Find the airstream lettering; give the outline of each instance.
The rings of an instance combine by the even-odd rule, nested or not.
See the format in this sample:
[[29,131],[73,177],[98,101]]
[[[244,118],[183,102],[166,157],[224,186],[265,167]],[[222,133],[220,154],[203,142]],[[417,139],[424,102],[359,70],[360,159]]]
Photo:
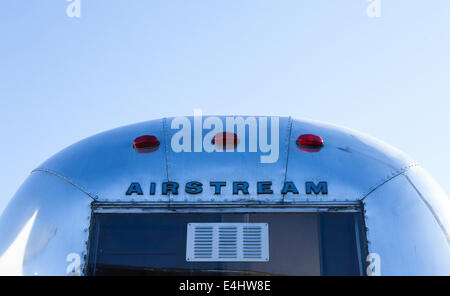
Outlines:
[[135,193],[135,194],[139,195],[143,195],[143,192],[141,187],[139,183],[135,182],[133,182],[129,187],[126,193],[126,195],[131,195]]
[[[309,195],[313,194],[318,195],[328,195],[328,183],[323,181],[317,183],[309,181],[305,183],[305,193]],[[239,195],[249,195],[249,183],[244,181],[234,181],[232,184],[232,195]],[[170,194],[177,195],[179,194],[179,182],[162,182],[161,189],[161,194],[166,195]],[[195,195],[203,192],[203,183],[196,181],[186,182],[185,189],[186,193]],[[272,188],[272,181],[260,181],[256,183],[257,185],[257,194],[262,195],[273,194],[274,192]],[[294,182],[286,181],[283,185],[281,192],[281,194],[285,195],[289,193],[294,194],[300,194]],[[126,195],[143,195],[142,186],[137,182],[131,183],[126,192]],[[214,188],[214,195],[220,195],[222,191],[222,188],[227,186],[227,182],[210,181],[210,186]],[[150,195],[155,195],[156,182],[150,182]]]

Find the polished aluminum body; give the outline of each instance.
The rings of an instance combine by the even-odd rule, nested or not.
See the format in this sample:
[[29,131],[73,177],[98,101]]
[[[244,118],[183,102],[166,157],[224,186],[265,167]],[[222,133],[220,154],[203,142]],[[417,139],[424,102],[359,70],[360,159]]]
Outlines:
[[[450,203],[448,197],[422,167],[397,150],[379,141],[354,131],[323,123],[279,117],[279,158],[275,163],[261,163],[259,152],[173,152],[170,142],[176,130],[171,129],[172,118],[159,119],[115,129],[86,139],[63,150],[35,169],[16,194],[0,218],[0,262],[2,270],[7,269],[26,275],[53,275],[82,274],[86,259],[93,202],[106,206],[110,212],[137,211],[147,208],[195,210],[204,207],[246,209],[242,207],[269,209],[273,206],[281,209],[292,207],[313,211],[328,210],[341,205],[360,205],[364,210],[368,252],[379,257],[378,267],[382,275],[450,275]],[[318,152],[310,153],[297,149],[295,141],[300,134],[316,134],[324,139],[326,145]],[[143,135],[155,135],[161,143],[157,151],[145,154],[136,153],[132,146],[133,139]],[[159,186],[164,181],[175,181],[181,185],[179,195],[148,195],[149,182],[155,182]],[[328,181],[328,195],[307,195],[301,188],[306,181]],[[250,195],[232,195],[231,185],[232,181],[248,181]],[[256,195],[257,181],[273,181],[274,195]],[[204,183],[202,194],[194,195],[186,193],[182,186],[191,180]],[[301,194],[281,194],[284,181],[295,181]],[[213,195],[209,185],[209,181],[228,181],[221,195]],[[125,195],[131,182],[139,182],[145,191],[143,195]],[[77,264],[81,267],[73,271],[72,266]]]

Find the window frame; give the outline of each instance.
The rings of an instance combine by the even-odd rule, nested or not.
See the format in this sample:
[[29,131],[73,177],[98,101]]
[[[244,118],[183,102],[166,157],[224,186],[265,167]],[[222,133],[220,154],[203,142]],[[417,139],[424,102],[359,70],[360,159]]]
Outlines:
[[360,276],[366,275],[366,269],[368,265],[366,260],[368,253],[368,245],[364,215],[364,204],[361,202],[313,202],[277,203],[257,202],[253,203],[249,202],[243,203],[214,203],[200,202],[196,203],[188,202],[184,203],[144,202],[137,203],[123,202],[101,202],[95,201],[91,203],[91,217],[85,264],[83,269],[84,274],[88,274],[88,267],[91,259],[92,239],[92,235],[95,225],[94,214],[138,214],[161,213],[173,214],[176,213],[198,213],[209,214],[220,213],[224,214],[233,213],[293,213],[314,214],[325,213],[360,214],[360,223],[355,223],[357,255],[360,266]]

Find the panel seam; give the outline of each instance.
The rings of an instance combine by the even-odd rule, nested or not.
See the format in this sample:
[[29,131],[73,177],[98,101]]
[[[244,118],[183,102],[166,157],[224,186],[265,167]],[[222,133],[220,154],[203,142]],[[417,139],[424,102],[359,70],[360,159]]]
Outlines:
[[165,165],[166,163],[166,178],[168,182],[169,180],[169,170],[168,163],[167,140],[166,122],[166,118],[163,118],[163,125],[164,143],[165,141],[164,145]]
[[[287,150],[285,168],[283,182],[282,187],[286,183],[287,177],[288,166],[290,153],[290,145],[292,129],[292,118],[293,117],[289,116],[288,121],[288,127],[287,146]],[[285,195],[286,194],[282,194],[282,201],[284,204]]]
[[414,167],[419,166],[417,163],[414,163],[404,167],[395,173],[395,174],[384,180],[380,183],[376,185],[367,193],[363,195],[360,201],[364,201],[367,197],[379,188],[393,179],[403,174],[409,170]]
[[[167,122],[166,124],[167,119],[165,116],[163,119],[163,127],[164,145],[164,153],[165,159],[166,175],[166,179],[168,183],[169,181],[169,174],[168,155],[168,150],[167,145],[168,145],[167,126],[166,128]],[[169,191],[168,198],[168,205],[170,208],[171,202],[171,194]]]
[[34,169],[31,173],[37,172],[41,172],[46,173],[50,175],[54,176],[68,183],[87,195],[94,201],[98,200],[98,196],[96,195],[94,195],[84,188],[68,178],[61,175],[55,172],[48,169],[38,168],[36,169]]
[[404,175],[405,177],[410,184],[416,192],[427,207],[435,219],[439,226],[443,232],[447,240],[447,242],[449,245],[450,247],[450,238],[448,233],[438,216],[432,207],[429,203],[410,179],[405,173]]

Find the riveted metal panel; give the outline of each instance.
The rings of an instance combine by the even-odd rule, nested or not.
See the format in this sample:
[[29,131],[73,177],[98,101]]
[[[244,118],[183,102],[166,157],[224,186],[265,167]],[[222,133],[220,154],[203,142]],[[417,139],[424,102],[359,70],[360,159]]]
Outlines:
[[[57,154],[41,165],[38,169],[53,172],[66,178],[84,189],[100,201],[131,201],[135,202],[146,201],[164,202],[169,200],[167,196],[149,196],[150,181],[161,183],[167,180],[167,175],[165,159],[165,140],[163,130],[163,120],[161,119],[114,129],[86,139],[71,146]],[[161,143],[157,151],[150,153],[141,154],[136,152],[133,147],[133,139],[143,135],[155,135]],[[126,195],[127,190],[132,182],[137,182],[142,186],[143,195]]]
[[[82,274],[86,255],[89,232],[92,199],[73,185],[53,175],[42,172],[35,172],[29,177],[16,194],[0,218],[0,256],[4,255],[1,259],[7,262],[9,270],[25,275],[55,275]],[[25,238],[22,234],[29,220],[32,224]]]
[[450,200],[442,188],[430,175],[423,167],[413,167],[404,174],[413,187],[435,217],[450,244]]
[[[261,155],[267,154],[260,152],[251,152],[247,149],[243,152],[229,152],[225,151],[217,152],[175,152],[171,149],[167,150],[167,154],[168,173],[170,181],[178,182],[180,186],[179,194],[170,196],[172,202],[259,202],[263,201],[272,202],[278,202],[282,200],[281,190],[284,179],[285,168],[287,155],[287,145],[285,145],[289,134],[290,122],[289,118],[279,117],[279,155],[277,161],[272,163],[261,163]],[[194,195],[188,194],[184,191],[185,184],[191,181],[197,181],[203,183],[203,191],[199,194]],[[237,196],[233,194],[232,185],[233,181],[244,181],[249,183],[249,194],[245,195],[240,192]],[[257,181],[272,181],[272,186],[273,194],[265,195],[257,195]],[[221,195],[214,195],[214,190],[210,185],[210,181],[223,181],[228,184],[222,188]],[[170,139],[178,130],[167,129],[167,137]],[[249,134],[247,130],[245,139],[239,139],[241,144],[249,142]],[[268,137],[270,140],[270,132],[272,127],[270,117],[268,117]],[[188,117],[191,123],[192,135],[194,132],[194,117]],[[169,118],[167,121],[169,127],[173,118]],[[224,127],[225,129],[225,119],[221,117]],[[204,130],[204,135],[208,132]]]
[[[287,181],[293,181],[300,186],[298,195],[287,193],[284,198],[284,202],[299,201],[355,201],[359,200],[372,190],[393,176],[403,171],[411,162],[398,150],[369,137],[361,135],[360,133],[325,124],[294,120],[292,125],[291,138],[289,142],[290,148],[286,178]],[[303,134],[316,134],[324,139],[324,147],[316,152],[306,152],[299,149],[296,144],[297,137]],[[324,181],[328,183],[328,195],[305,194],[304,184],[309,181],[317,184]]]
[[380,275],[450,275],[450,247],[445,234],[440,226],[433,213],[408,180],[403,174],[394,178],[376,190],[364,199],[365,207],[365,224],[366,222],[369,252],[375,254],[376,262],[372,262],[374,267],[379,269]]

